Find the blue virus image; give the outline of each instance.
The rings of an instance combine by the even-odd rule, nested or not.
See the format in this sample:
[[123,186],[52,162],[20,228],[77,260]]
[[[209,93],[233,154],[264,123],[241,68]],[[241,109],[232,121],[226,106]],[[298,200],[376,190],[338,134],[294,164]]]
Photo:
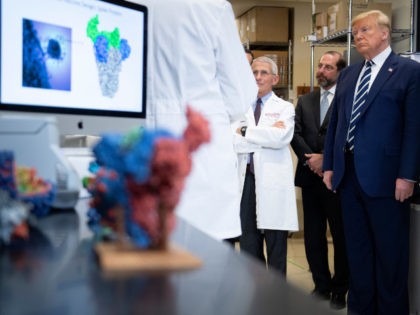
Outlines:
[[36,36],[36,31],[34,31],[33,25],[31,21],[24,19],[23,22],[23,50],[22,85],[25,87],[50,88],[46,66],[44,62],[44,54],[41,47],[40,43]]
[[22,44],[22,86],[27,87],[71,91],[71,29],[66,27],[59,26],[27,19],[23,19]]
[[61,58],[61,47],[60,43],[56,40],[54,39],[50,39],[48,42],[47,52],[50,57],[54,59],[60,60]]

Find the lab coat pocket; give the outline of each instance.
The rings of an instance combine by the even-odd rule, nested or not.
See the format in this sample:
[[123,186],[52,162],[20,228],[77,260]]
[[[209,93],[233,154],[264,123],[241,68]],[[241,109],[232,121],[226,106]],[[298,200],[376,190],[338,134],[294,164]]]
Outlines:
[[279,162],[271,162],[269,163],[265,163],[262,170],[262,175],[260,179],[261,181],[261,187],[264,187],[264,190],[269,190],[274,191],[285,186],[286,182],[285,178],[287,175],[287,166]]

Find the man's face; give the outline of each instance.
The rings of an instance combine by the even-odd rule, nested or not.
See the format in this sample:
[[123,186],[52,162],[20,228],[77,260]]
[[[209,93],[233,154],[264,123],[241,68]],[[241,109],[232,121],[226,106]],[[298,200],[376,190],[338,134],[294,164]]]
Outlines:
[[324,89],[328,89],[334,85],[338,77],[339,73],[336,64],[339,59],[339,55],[324,54],[321,58],[319,62],[318,67],[316,74],[317,81],[319,86],[323,87]]
[[255,59],[252,64],[252,70],[254,74],[255,79],[259,89],[258,94],[258,96],[263,96],[272,91],[272,86],[276,84],[277,84],[278,80],[279,80],[278,75],[275,75],[271,73],[271,68],[269,63],[257,61]]
[[369,16],[365,18],[358,21],[352,25],[352,32],[357,51],[366,59],[372,59],[381,52],[388,46],[388,38],[389,32],[386,27],[379,26],[373,16]]

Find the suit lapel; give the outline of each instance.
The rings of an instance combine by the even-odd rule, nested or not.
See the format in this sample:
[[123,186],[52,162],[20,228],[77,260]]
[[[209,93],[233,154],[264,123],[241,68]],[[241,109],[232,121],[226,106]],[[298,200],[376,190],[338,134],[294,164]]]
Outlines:
[[319,129],[320,125],[320,90],[316,90],[312,95],[312,97],[311,104],[312,102],[313,106],[311,106],[312,113],[313,115],[314,123],[317,129]]
[[361,111],[361,115],[363,115],[372,103],[378,94],[381,90],[386,81],[395,73],[398,63],[394,53],[391,53],[389,57],[385,61],[380,70],[377,76],[372,84],[368,94],[368,99],[367,97],[366,104]]

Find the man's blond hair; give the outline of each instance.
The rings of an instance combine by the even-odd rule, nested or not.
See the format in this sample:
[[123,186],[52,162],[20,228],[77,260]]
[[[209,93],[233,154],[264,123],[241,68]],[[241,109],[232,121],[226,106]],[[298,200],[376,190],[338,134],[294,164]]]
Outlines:
[[388,31],[388,42],[390,39],[390,35],[392,30],[391,27],[391,23],[389,18],[386,14],[379,10],[371,10],[366,12],[362,12],[352,19],[351,26],[353,27],[355,23],[359,21],[368,17],[373,17],[376,21],[377,25],[382,28],[386,28]]

